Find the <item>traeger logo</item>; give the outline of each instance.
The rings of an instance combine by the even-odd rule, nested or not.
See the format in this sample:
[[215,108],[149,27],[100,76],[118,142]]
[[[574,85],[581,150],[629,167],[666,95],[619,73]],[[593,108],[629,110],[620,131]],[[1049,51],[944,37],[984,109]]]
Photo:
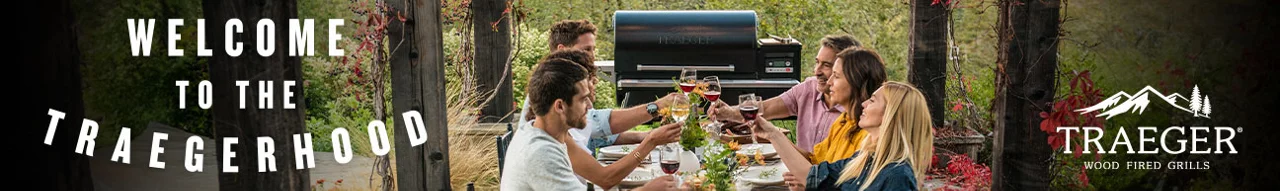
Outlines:
[[658,43],[666,45],[709,45],[713,43],[711,37],[690,35],[680,35],[664,35],[658,36]]
[[[1118,153],[1116,148],[1127,148],[1127,153],[1150,154],[1158,154],[1161,150],[1169,154],[1179,154],[1188,151],[1192,154],[1198,154],[1223,153],[1234,154],[1238,153],[1232,141],[1236,133],[1243,132],[1243,128],[1218,126],[1219,127],[1195,126],[1190,127],[1176,126],[1167,127],[1162,130],[1155,127],[1145,126],[1138,126],[1138,143],[1132,143],[1124,127],[1119,127],[1118,133],[1109,148],[1103,146],[1100,140],[1105,133],[1101,127],[1057,127],[1056,131],[1064,133],[1068,137],[1075,133],[1082,133],[1084,141],[1082,153],[1091,153],[1096,149],[1097,153],[1109,154]],[[1074,111],[1083,114],[1094,112],[1100,112],[1095,116],[1109,119],[1117,115],[1133,112],[1141,115],[1154,99],[1166,103],[1175,108],[1189,113],[1196,118],[1209,118],[1212,108],[1208,95],[1202,95],[1197,84],[1193,89],[1189,99],[1177,93],[1164,94],[1151,87],[1147,86],[1135,93],[1120,92],[1092,106]],[[1063,153],[1072,153],[1071,139],[1067,138],[1064,143],[1065,148]],[[1160,149],[1149,149],[1148,143],[1155,144]],[[1170,133],[1184,138],[1176,138],[1170,140]],[[1210,144],[1209,134],[1215,136],[1214,142]]]
[[[1195,117],[1209,118],[1211,111],[1211,106],[1208,95],[1201,96],[1198,85],[1193,88],[1190,99],[1176,93],[1165,95],[1150,86],[1144,88],[1133,94],[1129,94],[1122,91],[1092,106],[1074,111],[1081,113],[1087,113],[1101,110],[1105,110],[1096,116],[1100,117],[1105,117],[1109,119],[1117,115],[1135,111],[1139,114],[1143,113],[1148,105],[1151,101],[1149,98],[1153,96],[1177,109],[1190,113]],[[1185,102],[1189,102],[1186,107],[1182,106]]]

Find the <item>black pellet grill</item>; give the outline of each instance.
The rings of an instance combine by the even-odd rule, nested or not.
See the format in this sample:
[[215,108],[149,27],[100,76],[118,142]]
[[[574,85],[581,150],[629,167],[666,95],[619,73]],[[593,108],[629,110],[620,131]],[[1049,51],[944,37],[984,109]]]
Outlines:
[[731,104],[737,104],[739,94],[754,93],[767,99],[778,95],[801,82],[801,43],[793,39],[776,37],[760,38],[757,32],[758,18],[754,11],[617,11],[614,16],[615,48],[615,60],[612,64],[617,99],[620,105],[625,107],[650,102],[668,93],[677,91],[672,86],[672,78],[678,76],[683,68],[695,68],[700,79],[706,76],[719,76],[722,87],[722,100]]

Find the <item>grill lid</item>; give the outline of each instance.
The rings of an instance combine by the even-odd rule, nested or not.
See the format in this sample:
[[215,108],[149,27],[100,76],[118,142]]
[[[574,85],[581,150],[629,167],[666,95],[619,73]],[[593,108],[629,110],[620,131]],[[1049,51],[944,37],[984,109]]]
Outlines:
[[614,14],[616,71],[620,72],[647,71],[678,71],[684,67],[696,67],[699,71],[738,72],[756,70],[755,62],[757,46],[756,30],[758,23],[755,11],[618,11]]

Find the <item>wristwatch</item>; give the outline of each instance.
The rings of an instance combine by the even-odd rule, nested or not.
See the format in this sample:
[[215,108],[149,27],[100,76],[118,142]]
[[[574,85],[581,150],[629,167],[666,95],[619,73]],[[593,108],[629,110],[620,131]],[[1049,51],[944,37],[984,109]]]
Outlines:
[[657,118],[659,117],[658,113],[659,107],[656,103],[651,103],[653,102],[649,103],[648,103],[646,107],[647,111],[653,118]]

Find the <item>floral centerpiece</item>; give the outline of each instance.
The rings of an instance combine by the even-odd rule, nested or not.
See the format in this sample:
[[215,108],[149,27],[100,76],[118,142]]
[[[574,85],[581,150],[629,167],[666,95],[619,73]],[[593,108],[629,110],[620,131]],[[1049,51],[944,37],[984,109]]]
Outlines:
[[[740,175],[750,163],[765,164],[764,156],[758,150],[753,156],[737,153],[741,147],[736,141],[726,142],[712,141],[708,137],[718,133],[715,128],[704,129],[704,126],[712,127],[710,120],[706,120],[705,111],[699,110],[705,101],[703,93],[707,90],[709,84],[702,82],[695,82],[694,88],[686,94],[691,107],[688,118],[683,121],[683,125],[680,144],[685,150],[694,151],[698,148],[704,148],[705,152],[698,157],[702,159],[701,172],[686,179],[685,183],[695,190],[733,190],[734,177]],[[660,110],[659,114],[663,117],[654,127],[669,123],[674,121],[672,110],[673,105]],[[675,92],[682,92],[679,85],[680,81],[674,78],[672,87]]]
[[734,178],[746,170],[745,167],[753,163],[761,165],[766,164],[763,155],[758,151],[752,156],[745,155],[737,152],[741,149],[739,144],[736,142],[723,143],[719,142],[712,142],[707,147],[709,151],[702,156],[706,161],[702,166],[702,173],[686,180],[686,184],[691,186],[695,190],[715,190],[720,191],[733,189]]
[[[693,151],[697,148],[705,146],[707,142],[707,132],[703,131],[701,127],[701,122],[703,119],[703,111],[691,108],[690,116],[683,122],[684,126],[682,129],[680,144],[685,150]],[[708,84],[697,82],[694,89],[686,95],[691,105],[696,108],[703,102],[702,96],[702,92],[706,90]],[[661,124],[666,124],[673,121],[671,110],[673,106],[669,106],[660,110],[659,113],[663,118],[655,127]],[[673,78],[673,90],[680,93],[679,81]]]

